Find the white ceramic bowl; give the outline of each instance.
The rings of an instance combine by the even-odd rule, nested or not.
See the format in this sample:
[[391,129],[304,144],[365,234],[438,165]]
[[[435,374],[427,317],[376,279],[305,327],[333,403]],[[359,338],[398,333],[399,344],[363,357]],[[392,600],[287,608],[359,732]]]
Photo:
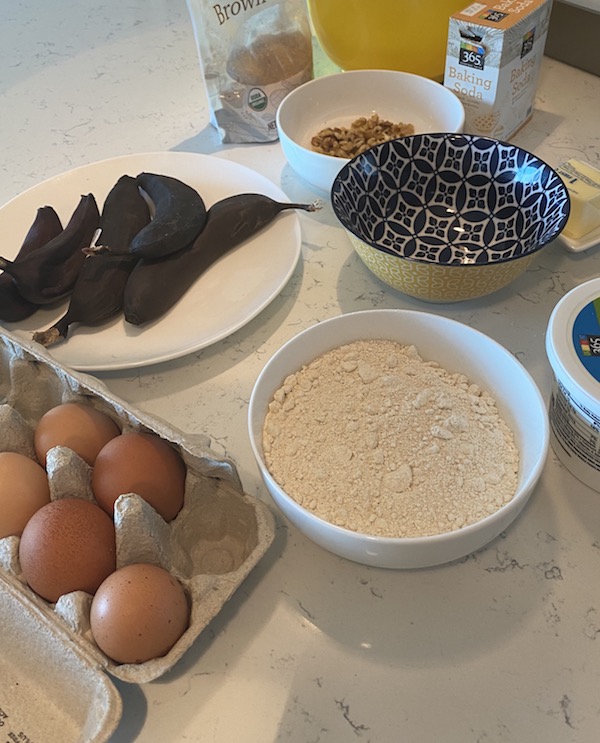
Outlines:
[[288,94],[278,108],[276,119],[280,142],[288,162],[295,172],[316,189],[329,192],[336,175],[348,159],[320,154],[311,149],[311,138],[325,127],[348,126],[357,118],[377,113],[381,118],[413,125],[416,133],[461,132],[464,125],[465,115],[462,103],[454,93],[439,83],[414,74],[389,70],[351,70],[314,79],[300,86]]
[[[519,514],[528,500],[542,472],[549,446],[549,426],[546,405],[533,379],[513,355],[491,338],[461,323],[429,313],[405,310],[370,310],[343,315],[319,323],[305,330],[286,343],[267,363],[258,377],[251,395],[248,416],[250,443],[266,488],[281,511],[300,531],[317,544],[335,554],[363,564],[388,568],[418,568],[442,564],[462,557],[484,546],[500,534]],[[377,537],[339,527],[321,519],[295,502],[278,484],[270,474],[263,455],[262,429],[269,402],[286,377],[326,351],[356,340],[373,338],[392,339],[404,344],[414,344],[423,358],[436,361],[449,371],[461,372],[495,397],[500,413],[513,431],[520,456],[517,491],[512,499],[493,514],[461,529],[433,536],[408,538]]]

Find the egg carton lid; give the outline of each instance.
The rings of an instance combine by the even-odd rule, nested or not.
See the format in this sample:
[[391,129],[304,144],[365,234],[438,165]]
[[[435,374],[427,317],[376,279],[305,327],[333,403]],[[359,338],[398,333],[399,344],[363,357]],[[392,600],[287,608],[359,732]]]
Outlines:
[[24,596],[20,586],[8,576],[3,576],[0,586],[0,624],[2,628],[2,651],[0,655],[0,676],[2,683],[0,690],[0,733],[5,740],[32,741],[98,743],[108,740],[118,725],[122,711],[122,700],[115,686],[101,667],[90,662],[89,658],[58,624],[52,620],[42,606]]
[[[16,337],[6,329],[0,329],[0,402],[16,406],[15,391],[21,370],[15,371],[15,360],[30,366],[34,378],[42,369],[63,392],[66,400],[78,395],[99,400],[127,427],[153,431],[177,447],[193,475],[191,487],[195,492],[207,483],[209,519],[213,518],[221,500],[232,507],[236,525],[239,507],[255,521],[252,543],[233,565],[220,574],[218,569],[189,577],[188,589],[201,600],[195,609],[193,595],[190,628],[165,657],[137,665],[119,665],[104,656],[96,646],[25,585],[15,560],[18,536],[0,540],[0,686],[0,738],[35,743],[101,743],[110,739],[122,716],[122,700],[110,676],[132,683],[144,683],[160,676],[174,665],[218,612],[264,555],[274,538],[274,518],[266,504],[244,493],[235,465],[231,460],[217,456],[209,447],[210,439],[206,436],[187,435],[162,420],[139,411],[111,394],[98,378],[70,370],[57,362],[41,346]],[[40,406],[48,406],[49,386],[42,377],[39,389],[33,389],[28,378],[28,398],[21,407],[20,413],[31,422]],[[136,496],[127,495],[134,513],[152,517],[140,529],[146,528],[157,514],[144,514],[145,504]],[[197,523],[183,523],[177,532],[187,538],[197,531]],[[189,517],[197,520],[204,510],[195,504]],[[191,561],[207,557],[192,555]]]

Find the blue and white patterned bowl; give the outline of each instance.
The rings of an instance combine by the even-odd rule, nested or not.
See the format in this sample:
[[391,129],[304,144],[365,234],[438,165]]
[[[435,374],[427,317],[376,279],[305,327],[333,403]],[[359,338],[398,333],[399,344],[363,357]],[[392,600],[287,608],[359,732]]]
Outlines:
[[336,216],[348,232],[355,249],[365,264],[381,279],[392,287],[412,296],[435,302],[459,301],[486,295],[506,285],[524,271],[541,248],[557,237],[567,222],[570,206],[568,191],[556,172],[536,156],[514,145],[489,138],[464,134],[417,134],[377,145],[346,164],[335,179],[331,192],[332,205]]

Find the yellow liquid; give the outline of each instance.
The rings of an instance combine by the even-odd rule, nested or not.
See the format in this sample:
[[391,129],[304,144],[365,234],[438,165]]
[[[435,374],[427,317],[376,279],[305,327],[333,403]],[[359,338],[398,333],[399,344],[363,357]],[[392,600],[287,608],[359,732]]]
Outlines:
[[469,2],[452,0],[307,0],[310,14],[316,36],[323,50],[332,61],[342,69],[394,69],[418,74],[442,82],[444,72],[449,20],[451,14],[464,8]]

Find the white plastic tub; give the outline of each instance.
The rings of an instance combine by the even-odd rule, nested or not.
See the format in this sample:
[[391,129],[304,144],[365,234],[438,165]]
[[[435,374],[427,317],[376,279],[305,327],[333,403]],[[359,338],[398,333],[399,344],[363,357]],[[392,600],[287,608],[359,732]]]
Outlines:
[[592,489],[600,492],[600,277],[584,283],[565,295],[555,307],[550,318],[546,336],[546,352],[555,377],[550,403],[549,412],[551,428],[551,444],[557,456],[572,474]]

